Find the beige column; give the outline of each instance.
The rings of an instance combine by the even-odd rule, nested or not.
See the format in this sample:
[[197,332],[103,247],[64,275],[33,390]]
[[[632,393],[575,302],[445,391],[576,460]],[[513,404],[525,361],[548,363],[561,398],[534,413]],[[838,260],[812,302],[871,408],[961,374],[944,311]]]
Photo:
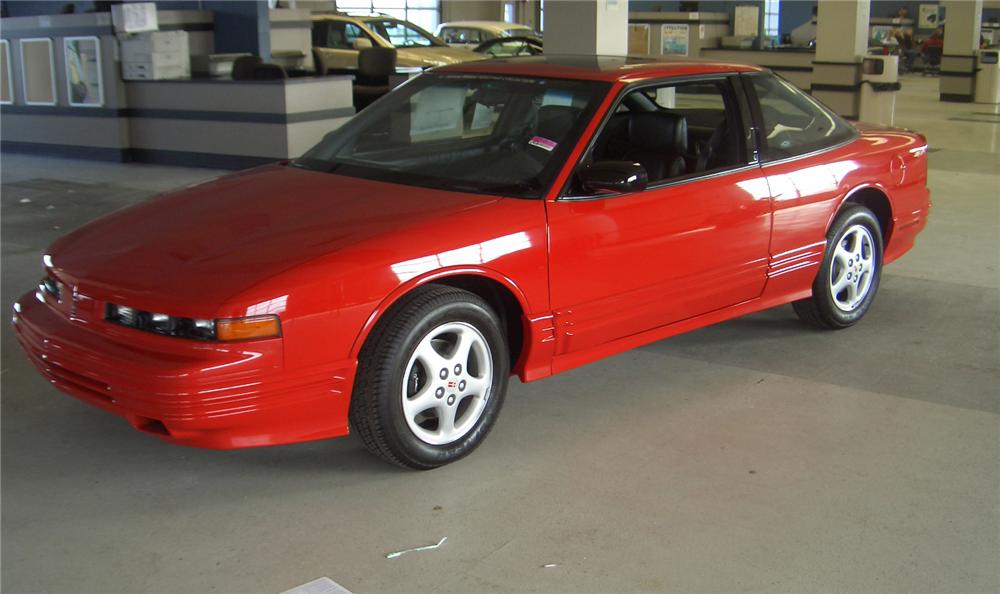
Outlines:
[[869,34],[870,0],[851,1],[839,0],[818,0],[816,56],[813,62],[813,72],[810,90],[813,95],[825,103],[839,114],[849,118],[858,118],[860,104],[861,61],[866,52]]
[[559,0],[546,2],[544,6],[545,54],[614,55],[627,55],[628,9],[628,0]]
[[940,97],[941,101],[972,102],[974,98],[976,55],[979,46],[983,0],[952,0],[941,2],[945,9],[945,31],[943,53],[940,68]]

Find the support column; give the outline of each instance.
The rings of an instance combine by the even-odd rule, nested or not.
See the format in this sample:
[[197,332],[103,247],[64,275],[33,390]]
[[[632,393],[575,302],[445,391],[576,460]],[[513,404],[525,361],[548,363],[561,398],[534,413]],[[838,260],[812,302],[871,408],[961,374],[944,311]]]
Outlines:
[[818,0],[816,56],[813,62],[813,72],[810,92],[839,114],[848,118],[857,119],[860,108],[861,61],[867,50],[870,15],[870,0],[863,0],[850,2],[837,0]]
[[940,101],[973,102],[974,92],[976,64],[976,53],[979,47],[982,11],[983,4],[982,0],[953,0],[941,2],[945,9],[945,29],[943,53],[940,68]]
[[544,3],[545,54],[609,55],[618,55],[623,56],[627,54],[628,10],[628,0],[558,0]]

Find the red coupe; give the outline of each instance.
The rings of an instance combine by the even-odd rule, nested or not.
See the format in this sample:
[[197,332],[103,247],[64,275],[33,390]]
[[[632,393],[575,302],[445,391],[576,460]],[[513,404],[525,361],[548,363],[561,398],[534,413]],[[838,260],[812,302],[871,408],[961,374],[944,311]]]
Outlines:
[[14,304],[16,336],[31,360],[58,389],[125,418],[133,427],[173,443],[215,448],[263,446],[342,436],[353,429],[374,454],[399,465],[426,470],[461,458],[482,442],[497,419],[511,374],[531,382],[662,338],[788,302],[804,321],[826,329],[846,328],[865,316],[877,292],[882,266],[909,250],[928,217],[926,139],[912,131],[851,124],[775,75],[756,67],[705,63],[645,63],[622,58],[541,57],[459,64],[426,73],[385,96],[297,160],[256,168],[161,196],[90,223],[56,242],[45,256],[42,284]]

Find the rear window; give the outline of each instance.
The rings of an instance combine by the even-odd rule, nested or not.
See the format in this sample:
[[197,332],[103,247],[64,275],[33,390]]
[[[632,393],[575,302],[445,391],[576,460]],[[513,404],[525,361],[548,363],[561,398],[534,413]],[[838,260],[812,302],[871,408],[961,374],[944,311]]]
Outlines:
[[784,80],[772,75],[756,75],[748,77],[759,103],[763,128],[761,136],[763,157],[767,160],[775,160],[803,154],[839,144],[854,137],[856,132],[853,126],[806,94]]

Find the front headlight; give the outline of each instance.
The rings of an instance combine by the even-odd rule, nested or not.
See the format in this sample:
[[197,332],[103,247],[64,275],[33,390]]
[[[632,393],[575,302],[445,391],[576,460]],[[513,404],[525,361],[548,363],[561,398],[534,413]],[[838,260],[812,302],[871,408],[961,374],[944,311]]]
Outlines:
[[167,314],[143,311],[109,302],[105,309],[105,320],[120,325],[157,334],[198,340],[230,342],[278,337],[281,335],[279,318],[275,315],[257,316],[242,318],[200,319],[172,316]]

